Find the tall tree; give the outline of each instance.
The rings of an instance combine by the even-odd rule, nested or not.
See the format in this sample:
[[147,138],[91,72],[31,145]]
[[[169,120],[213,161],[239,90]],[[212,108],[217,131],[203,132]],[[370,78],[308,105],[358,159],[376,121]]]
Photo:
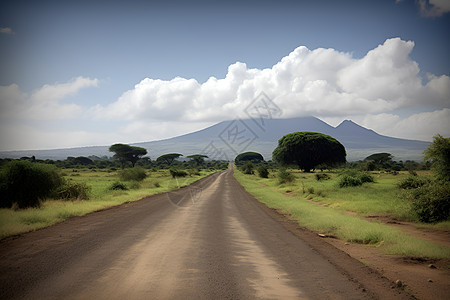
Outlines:
[[156,161],[159,162],[163,162],[169,165],[171,165],[174,161],[175,159],[180,157],[183,154],[175,153],[168,153],[170,154],[165,154],[158,157]]
[[273,159],[283,165],[287,165],[292,164],[297,165],[299,169],[309,172],[317,166],[324,163],[328,165],[332,165],[338,163],[344,163],[346,160],[346,152],[344,146],[338,141],[332,137],[324,134],[313,132],[295,132],[283,136],[278,142],[278,146],[273,152]]
[[113,157],[118,160],[121,164],[122,169],[124,169],[126,161],[127,162],[131,162],[132,166],[134,167],[136,162],[143,156],[147,154],[147,150],[144,148],[122,144],[115,144],[111,146],[110,145],[109,151],[115,153]]
[[424,150],[425,155],[424,159],[432,161],[432,167],[435,171],[436,177],[441,180],[450,181],[450,138],[445,138],[438,134],[438,135],[434,136],[434,140],[425,151]]

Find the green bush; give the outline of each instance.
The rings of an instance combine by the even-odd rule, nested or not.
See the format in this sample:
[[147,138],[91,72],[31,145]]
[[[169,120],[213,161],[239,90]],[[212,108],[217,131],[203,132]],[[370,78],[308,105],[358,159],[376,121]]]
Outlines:
[[450,214],[450,183],[433,182],[422,186],[413,191],[413,198],[412,209],[417,215],[420,221],[428,223],[432,223],[449,220]]
[[19,208],[36,207],[40,207],[40,201],[47,197],[57,188],[63,184],[63,179],[57,171],[56,167],[52,165],[43,164],[26,161],[11,161],[4,165],[0,177],[0,206],[9,208],[14,207]]
[[89,193],[91,189],[91,188],[84,183],[66,183],[59,188],[58,189],[56,193],[57,198],[67,200],[71,200],[75,199],[82,200],[88,200],[89,198]]
[[197,168],[191,168],[193,169],[188,169],[189,176],[197,175],[198,177],[200,174],[200,170]]
[[430,182],[429,181],[429,180],[415,176],[414,177],[413,175],[406,178],[398,183],[397,186],[402,189],[415,189],[423,186]]
[[257,169],[259,176],[259,177],[264,178],[268,178],[269,172],[266,166],[264,165],[260,165],[260,167],[259,165]]
[[338,183],[340,188],[346,187],[361,186],[362,184],[367,183],[374,182],[374,178],[370,175],[366,173],[361,173],[357,171],[353,170],[348,170],[339,175],[341,176],[340,177]]
[[339,180],[339,187],[343,188],[344,187],[348,187],[359,186],[363,184],[363,183],[359,177],[345,174],[346,175],[342,175]]
[[182,170],[170,169],[169,171],[171,175],[173,178],[178,177],[185,177],[189,174],[188,173]]
[[109,190],[128,190],[128,189],[125,184],[122,183],[118,181],[114,182],[109,188]]
[[128,169],[123,169],[125,170],[120,171],[119,176],[121,180],[125,181],[129,181],[133,180],[136,181],[140,181],[144,180],[147,176],[145,170],[141,167],[136,166],[136,167]]
[[329,180],[331,178],[328,174],[324,173],[317,173],[316,172],[315,177],[317,181],[325,180]]
[[365,173],[363,173],[359,175],[359,177],[362,183],[370,183],[374,182],[374,178],[370,175]]
[[288,182],[293,182],[295,179],[294,175],[292,174],[284,168],[281,168],[278,174],[278,180],[279,184],[290,183]]
[[250,175],[254,174],[254,166],[252,162],[248,161],[241,167],[241,171],[245,174],[249,174]]

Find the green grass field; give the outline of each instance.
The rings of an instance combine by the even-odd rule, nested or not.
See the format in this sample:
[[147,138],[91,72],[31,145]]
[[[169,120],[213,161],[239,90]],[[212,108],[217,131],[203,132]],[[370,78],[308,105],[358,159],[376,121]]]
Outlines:
[[[394,175],[379,173],[374,173],[375,183],[367,183],[359,187],[338,188],[337,173],[328,173],[332,179],[324,181],[317,181],[313,173],[302,173],[298,171],[292,171],[296,178],[294,182],[279,185],[276,176],[276,171],[272,170],[271,175],[266,179],[253,175],[246,175],[235,169],[235,177],[245,188],[259,200],[270,207],[280,210],[284,213],[288,214],[301,225],[324,234],[335,236],[345,241],[376,246],[390,254],[397,254],[415,257],[438,258],[450,258],[450,249],[422,240],[412,237],[397,229],[379,223],[366,221],[360,217],[372,215],[383,216],[391,216],[405,220],[414,220],[414,216],[409,209],[409,202],[404,200],[402,193],[396,186],[397,182],[409,175],[405,174]],[[439,226],[448,228],[449,222],[442,222],[442,224],[429,226]],[[430,174],[421,174],[425,177]]]
[[119,181],[119,175],[117,171],[110,171],[81,169],[69,170],[63,170],[63,174],[67,181],[78,183],[86,183],[91,189],[89,195],[91,199],[82,201],[78,200],[71,201],[55,200],[49,199],[43,202],[40,208],[31,208],[22,210],[4,209],[0,209],[0,239],[10,236],[39,229],[65,220],[71,217],[84,215],[88,213],[104,209],[113,206],[141,199],[147,196],[164,192],[188,185],[214,172],[214,171],[201,170],[200,175],[194,175],[176,180],[172,179],[168,170],[160,170],[153,172],[147,171],[148,177],[141,182],[126,181],[122,182],[130,189],[113,191],[108,189],[113,183]]

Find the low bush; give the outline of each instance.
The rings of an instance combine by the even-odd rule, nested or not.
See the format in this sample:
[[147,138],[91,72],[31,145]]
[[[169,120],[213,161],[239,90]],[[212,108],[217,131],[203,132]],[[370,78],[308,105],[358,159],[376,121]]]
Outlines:
[[129,181],[133,180],[136,181],[140,181],[144,180],[147,176],[145,170],[141,167],[136,166],[136,167],[128,169],[121,170],[119,176],[121,180],[125,181]]
[[259,177],[264,178],[268,178],[269,172],[266,166],[264,165],[259,165],[257,169]]
[[193,169],[188,169],[189,176],[197,175],[198,177],[200,174],[200,170],[197,168],[191,168]]
[[91,188],[84,183],[73,183],[67,182],[59,188],[58,189],[56,193],[57,198],[65,200],[71,200],[75,199],[82,200],[88,200],[89,198],[89,193],[91,189]]
[[338,183],[339,183],[339,187],[343,188],[344,187],[348,187],[359,186],[363,184],[360,178],[356,176],[352,176],[346,174],[341,176]]
[[441,221],[447,221],[450,217],[450,183],[432,182],[418,188],[413,191],[413,196],[412,209],[417,214],[419,221],[427,223],[433,223]]
[[317,181],[325,180],[329,180],[331,178],[328,174],[324,173],[317,173],[316,172],[315,177]]
[[241,168],[241,170],[244,174],[248,174],[250,175],[254,174],[254,166],[252,162],[247,161]]
[[359,175],[359,177],[362,183],[370,183],[374,182],[374,178],[370,175],[365,173],[363,173]]
[[169,171],[171,175],[173,178],[180,177],[185,177],[189,174],[188,173],[182,170],[170,169]]
[[39,207],[40,201],[51,195],[52,192],[64,183],[62,176],[58,173],[55,166],[26,161],[11,161],[4,165],[0,177],[0,206],[9,208],[12,207],[18,208]]
[[347,187],[360,186],[365,183],[367,183],[374,182],[374,178],[370,175],[366,173],[361,173],[353,170],[349,170],[344,172],[343,172],[340,176],[338,183],[340,188]]
[[114,182],[109,188],[109,190],[128,190],[127,186],[124,184],[118,181]]
[[281,168],[278,174],[278,180],[279,184],[289,183],[294,181],[295,179],[294,175],[288,171],[284,168]]
[[398,183],[397,186],[402,189],[415,189],[423,186],[430,182],[428,181],[430,180],[423,178],[421,178],[417,176],[411,175]]

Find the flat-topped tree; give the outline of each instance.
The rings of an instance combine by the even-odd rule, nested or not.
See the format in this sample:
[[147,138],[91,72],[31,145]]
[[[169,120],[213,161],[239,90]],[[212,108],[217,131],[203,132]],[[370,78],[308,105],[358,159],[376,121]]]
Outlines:
[[176,153],[168,153],[170,154],[165,154],[158,157],[156,161],[159,162],[163,162],[169,165],[171,165],[174,161],[176,159],[183,155],[182,154]]
[[198,166],[203,165],[204,161],[205,158],[209,158],[208,157],[207,155],[197,154],[193,154],[195,155],[190,155],[186,157],[189,158]]
[[244,152],[246,153],[242,153],[236,156],[235,161],[236,165],[237,164],[243,163],[248,161],[254,163],[259,163],[263,161],[265,161],[264,160],[263,156],[259,153],[255,152]]
[[332,137],[324,134],[313,132],[295,132],[283,136],[278,142],[278,146],[273,152],[273,159],[282,165],[296,165],[305,172],[309,172],[317,166],[321,164],[333,165],[339,163],[346,163],[346,152],[344,146],[338,141]]
[[126,161],[127,162],[131,162],[133,167],[134,167],[137,161],[143,156],[147,154],[147,150],[144,148],[122,144],[115,144],[111,146],[110,145],[109,151],[115,153],[113,157],[118,160],[121,164],[122,169],[124,169]]

